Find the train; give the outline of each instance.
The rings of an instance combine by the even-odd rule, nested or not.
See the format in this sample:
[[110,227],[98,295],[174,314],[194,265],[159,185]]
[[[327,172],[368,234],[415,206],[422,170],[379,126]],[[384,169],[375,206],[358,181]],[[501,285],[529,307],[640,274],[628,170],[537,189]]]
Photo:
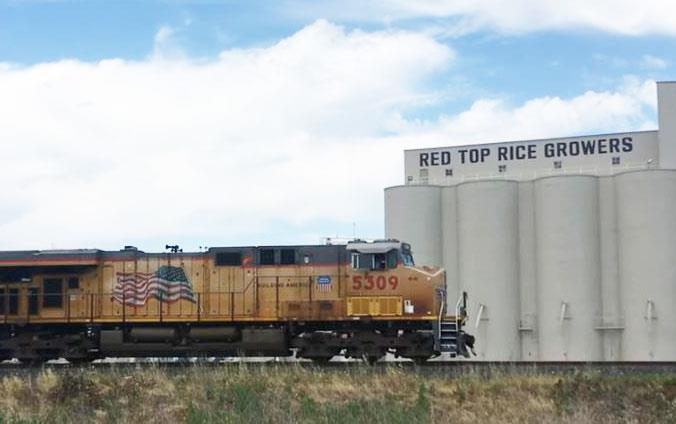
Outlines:
[[475,338],[462,330],[466,320],[466,293],[457,301],[447,299],[445,272],[442,268],[415,265],[410,244],[396,240],[352,241],[344,244],[281,246],[215,247],[199,252],[184,252],[175,245],[164,252],[146,253],[130,245],[116,252],[93,249],[18,251],[0,251],[0,360],[16,359],[24,363],[37,363],[60,358],[76,363],[114,357],[194,357],[261,356],[306,358],[321,363],[338,356],[374,362],[388,354],[421,362],[445,353],[453,357],[469,357]]

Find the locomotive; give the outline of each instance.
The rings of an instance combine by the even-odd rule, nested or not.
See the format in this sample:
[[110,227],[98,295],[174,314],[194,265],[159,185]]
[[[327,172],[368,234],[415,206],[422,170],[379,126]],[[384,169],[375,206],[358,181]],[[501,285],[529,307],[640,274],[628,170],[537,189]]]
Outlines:
[[184,253],[175,246],[169,252],[145,253],[130,245],[119,251],[81,250],[0,251],[0,360],[15,358],[23,362],[34,363],[59,358],[75,362],[111,357],[251,356],[294,356],[324,362],[338,355],[374,362],[388,353],[421,362],[444,353],[453,357],[468,356],[475,338],[464,332],[466,295],[461,296],[452,314],[448,312],[444,269],[415,265],[409,244],[395,240],[363,241],[355,240],[343,245],[265,246],[259,247],[215,247],[203,252]]

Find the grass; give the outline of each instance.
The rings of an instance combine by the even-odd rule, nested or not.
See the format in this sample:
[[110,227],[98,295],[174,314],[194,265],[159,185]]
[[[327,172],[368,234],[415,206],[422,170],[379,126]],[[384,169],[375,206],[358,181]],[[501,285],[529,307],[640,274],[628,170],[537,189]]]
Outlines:
[[555,374],[492,372],[487,376],[474,371],[454,378],[426,369],[392,367],[358,367],[322,368],[281,365],[242,365],[216,367],[199,365],[183,368],[146,367],[135,369],[126,367],[86,369],[49,368],[27,375],[14,374],[0,378],[0,423],[71,423],[78,422],[125,423],[329,423],[485,423],[511,422],[544,423],[648,423],[676,422],[676,375],[668,374],[611,376],[589,371],[572,374]]

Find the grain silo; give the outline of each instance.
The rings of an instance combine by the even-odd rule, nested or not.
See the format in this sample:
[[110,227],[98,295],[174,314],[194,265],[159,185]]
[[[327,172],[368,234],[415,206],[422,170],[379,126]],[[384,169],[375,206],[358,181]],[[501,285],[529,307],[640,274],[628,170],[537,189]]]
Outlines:
[[454,305],[453,295],[465,290],[470,295],[470,321],[467,330],[476,334],[478,360],[551,360],[560,361],[635,360],[676,361],[676,218],[676,127],[676,82],[658,82],[659,130],[655,130],[500,143],[409,150],[405,152],[405,185],[385,189],[386,236],[411,242],[418,263],[446,267],[450,303]]

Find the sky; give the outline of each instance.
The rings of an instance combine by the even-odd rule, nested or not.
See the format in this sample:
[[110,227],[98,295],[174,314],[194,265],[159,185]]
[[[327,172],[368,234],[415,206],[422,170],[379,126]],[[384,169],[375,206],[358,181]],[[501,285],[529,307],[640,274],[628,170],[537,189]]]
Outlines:
[[676,63],[676,3],[666,0],[627,1],[494,0],[246,1],[0,0],[0,249],[120,248],[131,244],[147,251],[162,251],[167,242],[195,252],[205,246],[313,244],[332,236],[379,238],[384,236],[383,188],[404,183],[403,149],[657,129],[655,81],[673,80]]

